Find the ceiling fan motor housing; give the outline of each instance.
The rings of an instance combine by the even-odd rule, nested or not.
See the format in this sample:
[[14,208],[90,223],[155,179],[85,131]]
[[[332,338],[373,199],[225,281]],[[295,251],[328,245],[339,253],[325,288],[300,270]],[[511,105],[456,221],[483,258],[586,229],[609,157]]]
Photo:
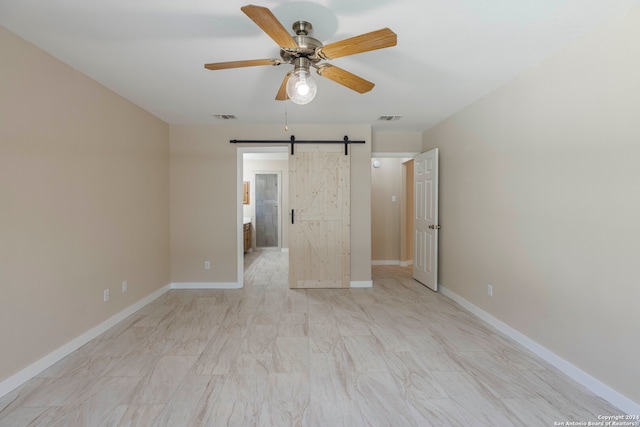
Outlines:
[[318,40],[312,37],[308,36],[308,32],[312,30],[312,25],[306,21],[296,21],[292,27],[297,35],[292,37],[299,47],[295,49],[281,48],[280,55],[284,62],[289,63],[294,63],[295,59],[301,57],[307,58],[314,64],[320,61],[321,59],[316,53],[317,49],[324,45]]

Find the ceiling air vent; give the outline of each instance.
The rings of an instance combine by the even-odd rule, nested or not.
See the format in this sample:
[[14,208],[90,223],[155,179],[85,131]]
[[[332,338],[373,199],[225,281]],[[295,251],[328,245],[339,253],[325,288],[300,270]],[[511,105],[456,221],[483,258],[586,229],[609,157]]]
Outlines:
[[231,114],[215,114],[217,115],[212,115],[216,118],[222,120],[234,120],[238,118],[235,115]]
[[402,116],[398,115],[383,115],[378,118],[379,121],[395,121],[400,120]]

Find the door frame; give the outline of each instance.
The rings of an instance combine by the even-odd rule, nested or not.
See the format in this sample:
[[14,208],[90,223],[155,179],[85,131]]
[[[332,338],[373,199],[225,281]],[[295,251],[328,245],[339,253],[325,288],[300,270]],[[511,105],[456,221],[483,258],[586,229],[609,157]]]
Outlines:
[[237,279],[240,287],[244,287],[244,255],[243,244],[244,240],[243,227],[243,199],[244,153],[288,153],[289,149],[288,145],[280,145],[274,144],[273,146],[247,147],[237,147],[237,173],[236,186],[237,226]]

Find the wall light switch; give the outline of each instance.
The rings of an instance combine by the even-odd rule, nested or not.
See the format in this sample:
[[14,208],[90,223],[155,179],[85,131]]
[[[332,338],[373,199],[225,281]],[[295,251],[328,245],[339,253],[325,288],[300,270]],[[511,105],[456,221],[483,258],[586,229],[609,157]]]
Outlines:
[[204,266],[205,269],[208,270],[212,267],[211,266],[210,261],[205,261]]
[[397,200],[397,199],[396,195],[392,195],[391,197],[391,201],[394,202],[398,201]]

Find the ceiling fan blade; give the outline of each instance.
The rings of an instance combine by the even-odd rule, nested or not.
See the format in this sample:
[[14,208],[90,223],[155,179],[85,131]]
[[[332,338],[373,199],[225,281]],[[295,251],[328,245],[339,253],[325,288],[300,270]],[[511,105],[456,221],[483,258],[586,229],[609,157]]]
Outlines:
[[282,63],[280,60],[272,59],[260,59],[258,60],[252,60],[234,61],[224,62],[205,64],[204,67],[210,70],[217,70],[234,68],[249,67],[256,66],[273,65],[271,66],[279,65]]
[[275,99],[279,101],[285,101],[288,99],[288,95],[286,91],[286,85],[291,74],[291,72],[290,72],[285,75],[285,76],[281,85],[279,89]]
[[360,53],[394,46],[397,44],[397,35],[388,28],[379,30],[364,34],[340,41],[326,45],[318,49],[318,55],[325,59],[332,59]]
[[359,93],[365,93],[371,90],[375,85],[375,84],[347,71],[329,64],[323,64],[317,68],[318,74]]
[[281,47],[295,49],[299,46],[289,33],[268,8],[252,5],[248,5],[240,8],[250,18],[268,35]]

